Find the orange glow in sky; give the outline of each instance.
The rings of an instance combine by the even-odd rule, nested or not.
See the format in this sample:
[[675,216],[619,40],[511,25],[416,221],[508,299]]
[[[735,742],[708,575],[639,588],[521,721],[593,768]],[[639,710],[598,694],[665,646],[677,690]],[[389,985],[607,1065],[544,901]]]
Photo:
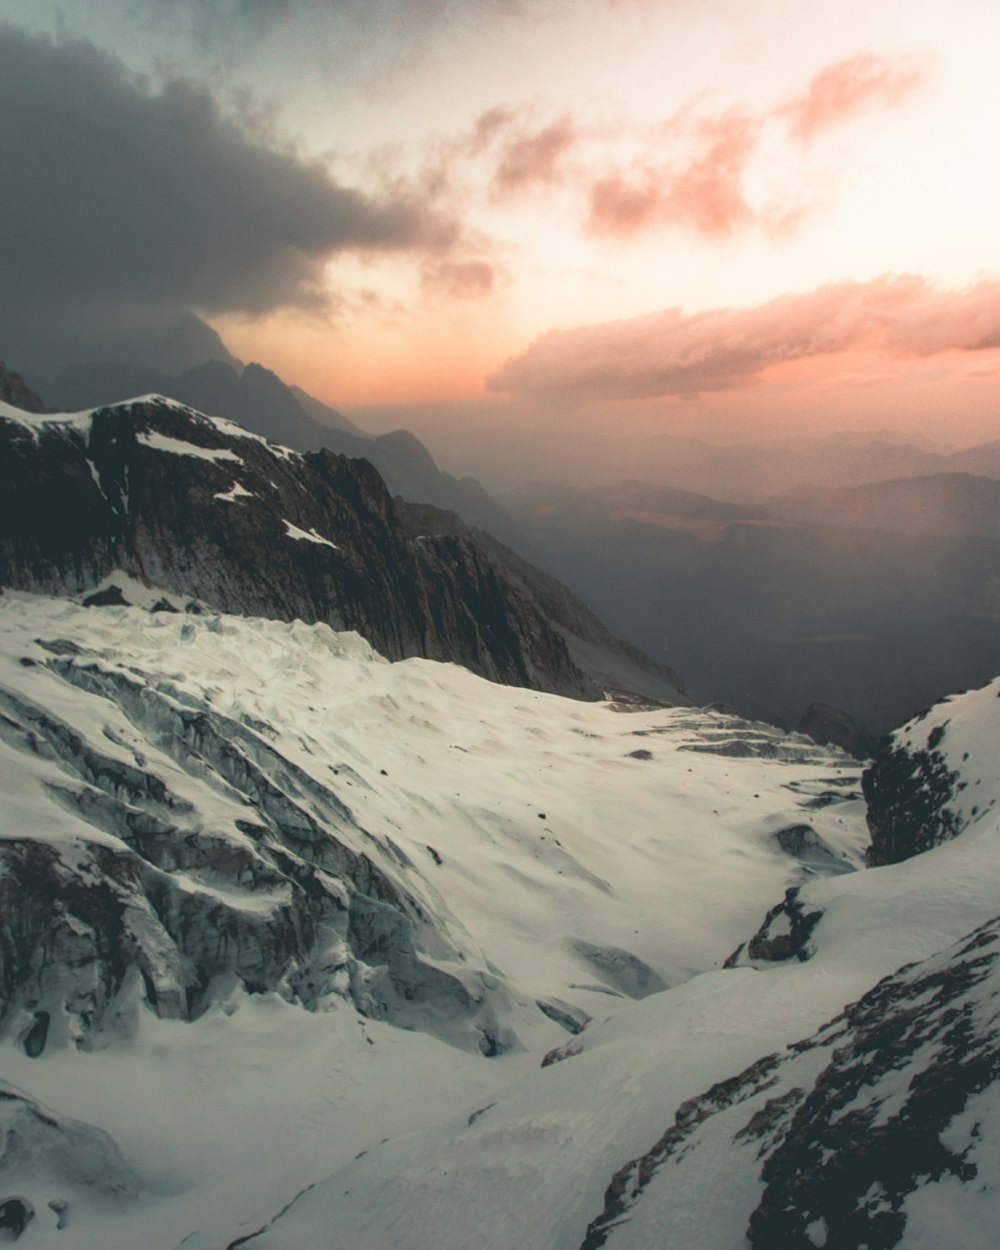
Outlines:
[[311,219],[268,257],[284,280],[265,296],[205,299],[199,308],[240,358],[259,360],[336,407],[465,403],[563,423],[613,409],[623,428],[656,419],[709,428],[720,413],[730,426],[787,427],[844,419],[940,426],[997,432],[1000,258],[1000,163],[993,158],[1000,125],[1000,7],[992,0],[776,0],[612,0],[434,1],[287,3],[240,26],[232,5],[178,5],[171,24],[139,19],[127,0],[68,13],[48,0],[8,0],[11,20],[94,41],[155,82],[172,65],[201,80],[252,141],[295,156],[315,183],[332,179],[346,223],[341,233]]

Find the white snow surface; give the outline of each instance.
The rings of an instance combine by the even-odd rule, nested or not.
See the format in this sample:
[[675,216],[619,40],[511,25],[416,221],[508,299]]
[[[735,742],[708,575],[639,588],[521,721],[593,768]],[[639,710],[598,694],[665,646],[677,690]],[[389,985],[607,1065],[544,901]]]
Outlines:
[[317,533],[314,527],[307,532],[284,518],[287,537],[300,541],[308,541],[316,544],[328,546],[334,550],[339,550],[338,546],[330,540]]
[[189,456],[212,461],[229,461],[237,463],[243,463],[237,454],[228,449],[217,449],[207,448],[165,435],[157,431],[148,431],[137,434],[137,441],[155,450],[172,454]]
[[997,767],[996,730],[1000,705],[1000,677],[980,689],[947,698],[901,728],[894,736],[895,743],[912,752],[931,749],[941,756],[948,770],[960,773],[965,785],[946,807],[957,819],[957,826],[964,829],[983,820],[995,820],[1000,799],[1000,771]]
[[241,498],[254,498],[253,493],[245,488],[241,483],[237,481],[233,485],[228,492],[219,492],[215,494],[214,498],[220,501],[227,502],[237,502]]
[[150,403],[196,415],[207,422],[222,424],[221,420],[203,417],[188,406],[157,393],[150,393],[113,404],[73,412],[43,413],[31,413],[4,402],[0,401],[0,417],[13,421],[27,428],[37,438],[39,431],[46,427],[71,428],[89,434],[92,418],[97,411]]
[[[758,928],[767,910],[806,875],[771,836],[791,824],[808,822],[838,857],[860,870],[867,836],[855,765],[787,739],[787,758],[732,758],[703,749],[739,735],[730,719],[685,707],[631,713],[488,683],[455,666],[420,660],[389,664],[356,635],[313,626],[215,616],[187,617],[5,594],[0,599],[0,685],[42,705],[129,762],[139,745],[151,773],[174,766],[102,699],[60,681],[38,640],[70,639],[95,660],[247,723],[266,723],[272,747],[326,786],[332,778],[365,829],[396,844],[410,861],[405,880],[473,968],[487,968],[507,986],[518,1047],[493,1060],[358,1015],[346,998],[312,1014],[275,996],[232,993],[192,1024],[141,1013],[135,1037],[88,1052],[52,1045],[36,1060],[8,1042],[2,1047],[3,1078],[48,1107],[110,1133],[143,1185],[138,1198],[111,1199],[38,1172],[4,1174],[3,1191],[30,1197],[38,1213],[23,1241],[32,1250],[221,1250],[261,1229],[253,1250],[576,1250],[615,1170],[656,1142],[681,1102],[813,1031],[902,963],[931,955],[1000,911],[1000,828],[994,811],[957,840],[901,865],[808,880],[802,898],[824,911],[811,961],[721,971],[723,959]],[[658,1201],[658,1188],[607,1244],[622,1250],[738,1248],[759,1181],[733,1170],[733,1143],[719,1134],[699,1169],[701,1189]],[[16,752],[0,739],[0,837],[36,837],[78,847],[114,839],[53,802],[46,787],[59,765]],[[611,973],[581,956],[578,941],[634,953],[671,988],[635,1001]],[[233,804],[209,777],[171,779],[218,836],[237,838]],[[949,1211],[952,1244],[978,1246],[975,1219],[993,1218],[995,1201],[981,1200],[970,1215]],[[568,1003],[594,1019],[573,1038],[534,1005],[541,998]],[[968,724],[972,748],[980,713],[955,702],[952,724]],[[845,801],[811,809],[810,797],[838,785]],[[915,1225],[905,1250],[925,1246],[932,1217]],[[68,1200],[67,1233],[57,1230],[52,1200]],[[564,1046],[572,1057],[542,1068],[544,1054]]]
[[[149,404],[182,412],[230,437],[259,443],[285,459],[301,459],[301,453],[274,443],[227,418],[204,414],[176,400],[157,393],[149,393],[110,404],[74,412],[31,413],[0,400],[0,417],[18,423],[30,431],[36,440],[41,430],[48,427],[78,430],[85,435],[89,434],[93,417],[96,412]],[[157,449],[178,454],[210,453],[211,449],[200,448],[188,443],[156,434],[141,436],[141,440]],[[218,451],[206,458],[240,460],[233,452]]]

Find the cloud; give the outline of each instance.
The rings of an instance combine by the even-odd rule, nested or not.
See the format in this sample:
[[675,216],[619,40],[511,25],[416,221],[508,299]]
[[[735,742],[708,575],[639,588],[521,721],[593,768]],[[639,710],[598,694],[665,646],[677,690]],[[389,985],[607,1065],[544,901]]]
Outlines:
[[422,272],[421,281],[425,289],[438,292],[453,298],[464,299],[482,298],[490,294],[496,286],[497,274],[495,266],[488,262],[480,260],[444,261],[429,266]]
[[827,66],[814,77],[804,92],[775,109],[775,114],[787,119],[790,135],[806,143],[824,130],[849,120],[869,110],[896,106],[920,86],[927,78],[927,65],[905,64],[871,53],[863,53]]
[[[514,135],[502,147],[491,185],[495,195],[501,197],[521,192],[533,186],[551,185],[561,180],[562,172],[562,160],[578,141],[578,132],[569,118],[561,118],[538,130]],[[482,126],[484,118],[480,118],[477,132]]]
[[868,52],[830,65],[816,74],[803,93],[771,110],[753,113],[741,108],[698,119],[690,105],[660,125],[659,149],[666,143],[677,149],[669,158],[649,155],[591,180],[588,192],[587,230],[596,235],[628,239],[646,231],[671,227],[689,228],[707,238],[724,238],[745,227],[756,226],[773,235],[788,233],[798,225],[805,211],[801,203],[756,205],[748,199],[743,185],[757,152],[764,127],[772,118],[783,122],[789,136],[805,143],[824,130],[870,110],[898,105],[927,78],[927,65],[897,62]]
[[866,283],[846,282],[824,285],[811,292],[783,296],[755,308],[713,310],[687,315],[674,308],[632,319],[544,334],[521,355],[508,360],[488,382],[490,389],[527,394],[583,394],[606,398],[640,398],[728,390],[757,384],[764,369],[779,363],[856,349],[878,350],[893,356],[928,356],[948,350],[977,351],[1000,347],[1000,281],[985,281],[960,291],[940,290],[915,275],[886,275]]
[[588,229],[593,234],[630,237],[648,229],[667,226],[689,227],[707,237],[722,237],[757,219],[758,215],[750,206],[743,193],[742,182],[746,167],[755,150],[759,122],[743,113],[735,111],[717,117],[702,119],[696,125],[696,150],[694,155],[679,165],[648,161],[635,162],[627,171],[615,171],[593,182],[589,191]]
[[378,93],[398,86],[400,76],[422,64],[442,30],[453,31],[458,24],[514,20],[523,14],[520,0],[406,0],[107,0],[152,25],[159,35],[181,41],[215,70],[254,62],[260,55],[262,42],[300,61],[305,47],[316,54],[314,63],[342,83],[346,79]]
[[4,171],[0,233],[8,241],[0,290],[0,340],[12,361],[37,349],[39,335],[71,337],[86,324],[131,320],[160,311],[193,308],[203,313],[240,312],[253,315],[285,306],[319,307],[324,299],[324,266],[340,251],[445,254],[459,236],[458,226],[402,187],[371,195],[337,182],[325,167],[256,138],[251,124],[224,116],[205,87],[175,79],[156,89],[92,45],[35,38],[9,26],[0,28],[0,166]]

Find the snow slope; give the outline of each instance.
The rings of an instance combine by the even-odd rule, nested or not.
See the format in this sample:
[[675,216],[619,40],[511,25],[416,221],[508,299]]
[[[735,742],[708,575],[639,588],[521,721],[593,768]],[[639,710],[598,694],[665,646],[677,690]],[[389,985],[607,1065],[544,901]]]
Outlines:
[[[58,901],[61,946],[39,933],[37,950],[7,961],[20,978],[0,1017],[0,1193],[22,1194],[36,1209],[23,1244],[45,1250],[70,1243],[81,1250],[218,1250],[247,1243],[267,1250],[475,1250],[743,1246],[748,1220],[767,1190],[760,1171],[832,1059],[824,1024],[906,962],[939,959],[938,977],[970,963],[955,943],[1000,912],[1000,843],[993,815],[907,863],[861,870],[867,838],[857,768],[843,755],[716,713],[682,708],[630,710],[493,685],[449,664],[384,661],[356,636],[301,624],[76,604],[11,594],[0,597],[0,861],[19,892],[7,895],[7,925],[25,909],[32,882],[16,876],[27,846],[69,889]],[[744,945],[790,888],[813,926],[797,959],[751,959]],[[81,881],[116,893],[139,976],[121,973],[95,938],[103,919],[72,903]],[[991,1191],[952,1203],[956,1245],[979,1247],[993,1213]],[[953,999],[989,1033],[992,964],[980,976],[956,972]],[[931,1244],[932,1204],[902,1186],[909,1250]],[[768,1101],[771,1075],[783,1102],[767,1143],[738,1133]],[[917,973],[877,1002],[932,1005],[931,982]],[[688,1120],[698,1132],[653,1167],[656,1145]],[[838,1025],[852,1037],[873,1037],[878,1003]],[[13,1114],[46,1130],[34,1144],[4,1128]],[[802,1242],[825,1244],[810,1198]],[[45,956],[75,951],[90,962],[49,967]],[[78,1160],[105,1159],[103,1188]],[[983,1179],[994,1162],[987,1144],[978,1144]],[[788,1054],[757,1079],[765,1056]],[[886,1067],[886,1100],[900,1091]],[[810,837],[777,837],[807,824]]]

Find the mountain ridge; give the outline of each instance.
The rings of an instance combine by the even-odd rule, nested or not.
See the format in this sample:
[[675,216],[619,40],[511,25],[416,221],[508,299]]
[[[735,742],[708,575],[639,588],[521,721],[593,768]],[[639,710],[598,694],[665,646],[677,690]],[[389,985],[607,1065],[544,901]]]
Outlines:
[[0,584],[47,590],[95,591],[117,569],[150,584],[226,610],[288,619],[327,620],[338,628],[357,628],[391,659],[412,655],[455,660],[490,678],[597,699],[603,692],[573,660],[527,584],[516,585],[463,526],[453,524],[443,537],[408,534],[402,522],[408,505],[394,502],[377,472],[367,461],[339,457],[327,450],[304,454],[268,444],[260,437],[162,398],[148,398],[88,413],[35,419],[8,407],[0,424],[5,448],[0,533]]

